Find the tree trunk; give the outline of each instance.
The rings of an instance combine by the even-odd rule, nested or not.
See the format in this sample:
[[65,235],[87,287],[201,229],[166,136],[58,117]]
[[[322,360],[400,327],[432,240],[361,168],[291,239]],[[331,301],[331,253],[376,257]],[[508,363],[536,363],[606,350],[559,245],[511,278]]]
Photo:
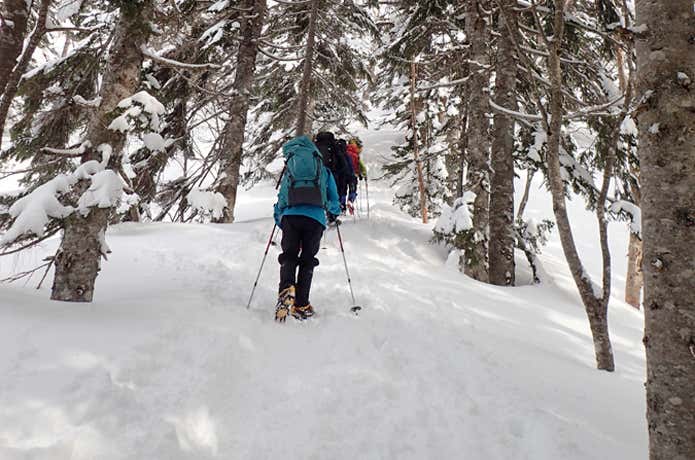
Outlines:
[[0,7],[0,94],[4,92],[5,87],[9,77],[15,67],[17,59],[22,51],[30,10],[30,4],[25,0],[5,0]]
[[222,216],[217,222],[230,223],[234,221],[234,211],[238,186],[240,179],[239,175],[242,159],[244,136],[250,102],[249,98],[252,87],[258,49],[258,40],[262,30],[266,8],[266,0],[244,0],[239,7],[248,10],[252,10],[251,16],[245,16],[241,22],[241,41],[239,47],[234,85],[233,90],[234,96],[231,101],[228,110],[229,116],[222,133],[223,137],[220,146],[222,153],[227,155],[222,162],[223,177],[217,187],[217,191],[223,195],[227,203]]
[[461,109],[462,116],[461,123],[459,145],[458,144],[459,149],[457,175],[456,180],[456,198],[463,197],[464,191],[464,176],[466,169],[466,162],[468,146],[468,137],[467,126],[468,120],[466,104],[460,104],[463,106]]
[[487,52],[489,45],[486,19],[483,15],[489,8],[488,0],[469,0],[467,6],[466,30],[470,44],[469,50],[471,63],[470,92],[468,102],[468,166],[467,189],[475,193],[472,221],[474,235],[460,262],[466,274],[479,281],[488,282],[489,278],[488,272],[489,210],[490,183],[489,152],[489,122],[487,116],[489,109],[489,76],[487,67],[489,63]]
[[[82,158],[82,163],[95,159],[100,160],[97,147],[103,144],[109,144],[113,151],[109,167],[117,170],[120,166],[120,153],[124,145],[126,136],[122,133],[107,129],[115,109],[121,100],[132,95],[139,86],[143,57],[140,49],[142,45],[146,44],[151,31],[149,22],[152,10],[152,0],[145,0],[136,5],[127,5],[120,8],[119,19],[110,51],[108,67],[105,72],[100,93],[102,102],[88,126],[86,139],[90,141],[93,147],[87,150]],[[55,274],[51,296],[53,300],[85,302],[92,302],[95,282],[100,266],[100,258],[108,252],[104,237],[112,208],[92,208],[86,218],[77,212],[66,219],[62,241],[55,258]],[[82,179],[75,187],[75,202],[89,186],[91,181]]]
[[[515,245],[514,224],[514,120],[507,115],[496,113],[494,117],[494,123],[491,156],[492,175],[491,182],[490,209],[489,275],[491,284],[506,286],[515,285],[515,272],[514,249]],[[507,11],[499,15],[501,35],[498,39],[497,59],[496,60],[495,103],[503,107],[516,111],[516,75],[517,61],[514,44],[510,35],[506,32],[505,21],[514,19],[516,0],[502,0],[499,7]],[[511,29],[515,29],[517,24],[509,24]]]
[[31,60],[33,54],[41,39],[45,33],[48,10],[51,0],[42,0],[40,4],[35,27],[33,31],[18,63],[14,65],[15,61],[13,59],[11,64],[14,68],[7,77],[0,100],[0,150],[2,146],[1,143],[2,135],[11,104],[16,94],[21,77],[25,72]]
[[[628,251],[628,262],[625,292],[625,302],[640,310],[641,302],[641,293],[644,281],[642,264],[643,256],[643,243],[641,237],[630,232]],[[632,201],[637,205],[641,207],[641,191],[639,185],[635,184],[630,184]],[[638,184],[640,180],[640,176],[639,167],[630,171],[637,179]]]
[[628,266],[625,293],[625,302],[639,310],[641,303],[641,292],[643,283],[642,260],[642,240],[635,234],[630,231],[628,254]]
[[413,136],[412,139],[412,144],[417,173],[418,187],[420,198],[420,209],[423,223],[426,224],[428,221],[428,211],[425,184],[423,176],[422,165],[421,161],[419,157],[418,138],[417,108],[416,101],[416,73],[417,71],[414,59],[411,63],[410,85],[411,111],[411,128]]
[[296,131],[297,136],[304,135],[306,131],[307,119],[307,109],[309,104],[313,69],[313,58],[315,47],[316,23],[318,18],[319,0],[312,0],[311,9],[309,21],[302,79],[300,85],[300,89],[298,101],[298,113]]
[[530,189],[532,185],[534,175],[537,170],[529,167],[527,170],[527,178],[523,194],[517,212],[516,219],[523,221],[523,217],[530,195]]
[[[629,241],[627,270],[625,292],[625,301],[636,309],[640,309],[641,299],[641,292],[643,281],[642,270],[641,266],[642,262],[642,240],[636,235],[630,232]],[[623,49],[619,45],[615,44],[616,64],[618,72],[619,87],[623,93],[629,92],[632,93],[633,88],[633,84],[632,80],[633,72],[627,74],[625,70],[625,62]],[[635,205],[640,206],[641,201],[639,187],[636,185],[631,184],[630,194]],[[626,4],[624,1],[621,8],[626,27],[631,27],[630,15]],[[639,181],[639,169],[633,171],[631,167],[631,172]],[[628,64],[631,70],[632,64]]]
[[[454,148],[449,148],[445,155],[445,165],[447,173],[446,184],[446,188],[450,193],[445,197],[445,202],[448,206],[453,207],[454,201],[459,197],[457,189],[460,175],[461,151],[458,147],[460,144],[461,133],[456,130],[452,130],[447,133],[446,140],[446,144],[450,146],[457,146]],[[440,124],[442,120],[446,121],[446,110],[440,113]]]
[[[561,175],[560,156],[560,149],[562,134],[563,104],[562,93],[562,76],[560,62],[560,56],[564,26],[564,15],[563,0],[556,0],[556,10],[554,16],[553,40],[549,45],[549,78],[551,83],[550,96],[550,121],[548,127],[548,151],[547,155],[548,171],[554,213],[564,254],[588,316],[594,344],[597,368],[601,370],[614,371],[615,365],[607,326],[607,309],[608,293],[604,291],[600,293],[596,292],[592,281],[586,273],[576,248],[566,208],[564,183]],[[604,274],[606,256],[604,251]],[[604,204],[599,202],[598,206],[602,208]],[[602,230],[602,247],[604,234]]]
[[644,276],[645,342],[647,359],[647,415],[650,440],[650,460],[689,460],[695,458],[695,286],[695,130],[695,17],[692,0],[671,0],[662,2],[636,0],[637,26],[647,31],[637,38],[637,83],[640,95],[647,98],[638,112],[642,220],[644,251]]

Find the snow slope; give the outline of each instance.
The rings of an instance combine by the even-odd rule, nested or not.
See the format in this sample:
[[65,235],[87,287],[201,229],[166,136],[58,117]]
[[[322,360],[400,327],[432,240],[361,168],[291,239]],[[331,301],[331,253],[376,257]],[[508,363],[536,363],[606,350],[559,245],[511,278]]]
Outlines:
[[[501,288],[474,282],[446,265],[446,250],[428,243],[432,231],[391,207],[388,183],[371,182],[371,220],[346,221],[342,228],[357,301],[365,308],[358,318],[348,312],[350,300],[335,230],[326,234],[312,296],[319,317],[307,322],[272,323],[279,249],[272,246],[251,310],[244,309],[272,226],[271,207],[275,195],[270,184],[241,195],[237,223],[229,225],[126,224],[111,228],[107,240],[114,251],[99,277],[95,302],[87,306],[49,302],[50,275],[42,290],[19,284],[0,287],[0,459],[463,459],[646,459],[647,445],[643,380],[642,316],[615,298],[611,305],[610,323],[618,370],[612,374],[596,371],[587,321],[555,238],[542,258],[546,279],[544,285]],[[582,251],[589,256],[591,274],[599,267],[592,222],[579,203],[571,203]],[[0,259],[0,275],[35,264],[56,247],[53,240],[40,250],[13,258]],[[614,258],[622,259],[625,249],[625,226],[613,224]],[[536,191],[528,212],[538,218],[550,216],[547,201]],[[387,134],[370,134],[366,143],[379,150],[389,146]]]

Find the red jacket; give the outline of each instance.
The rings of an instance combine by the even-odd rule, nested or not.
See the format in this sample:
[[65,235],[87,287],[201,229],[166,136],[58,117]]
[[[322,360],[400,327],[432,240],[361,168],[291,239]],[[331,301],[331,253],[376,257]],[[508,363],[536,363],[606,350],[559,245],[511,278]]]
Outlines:
[[354,173],[358,176],[360,174],[359,159],[359,154],[358,147],[353,144],[347,144],[347,154],[351,161]]

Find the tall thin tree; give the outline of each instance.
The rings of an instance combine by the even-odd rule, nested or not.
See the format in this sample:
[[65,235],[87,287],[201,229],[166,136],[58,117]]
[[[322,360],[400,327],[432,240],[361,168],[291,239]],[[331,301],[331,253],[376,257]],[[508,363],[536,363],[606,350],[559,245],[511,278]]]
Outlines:
[[266,12],[266,0],[243,0],[239,6],[243,10],[240,29],[241,38],[238,52],[235,78],[232,90],[233,95],[228,108],[229,117],[222,132],[221,151],[225,156],[222,161],[223,176],[217,188],[217,192],[221,193],[227,203],[222,216],[218,221],[229,223],[234,222],[234,210],[239,182],[239,174],[241,165],[245,130],[250,103],[250,93],[252,88],[260,37]]
[[428,212],[425,185],[423,175],[422,162],[420,158],[418,146],[418,133],[417,110],[416,91],[417,65],[416,60],[411,60],[410,87],[410,97],[411,123],[413,151],[418,183],[418,187],[420,198],[420,209],[422,222],[426,224],[428,221]]
[[306,47],[304,58],[302,79],[300,85],[297,112],[296,131],[296,135],[300,136],[306,133],[307,127],[308,109],[310,104],[312,75],[313,71],[313,61],[315,49],[316,27],[319,9],[319,0],[313,0],[309,17]]
[[615,369],[614,359],[608,329],[607,307],[610,296],[610,257],[608,252],[604,213],[604,206],[611,173],[607,165],[604,174],[604,182],[600,193],[598,214],[601,233],[601,247],[603,259],[603,284],[601,288],[595,287],[591,278],[587,275],[576,247],[566,207],[565,187],[561,171],[560,154],[562,139],[562,129],[564,113],[563,102],[565,95],[563,91],[563,78],[561,64],[562,41],[565,29],[565,14],[568,0],[555,0],[555,10],[553,14],[553,35],[552,40],[542,36],[548,50],[548,66],[550,85],[550,117],[547,123],[548,140],[547,163],[553,209],[560,236],[560,241],[572,275],[586,309],[594,343],[595,353],[598,369],[611,371]]
[[[515,248],[514,222],[514,119],[506,114],[498,112],[494,116],[494,123],[492,139],[491,160],[492,173],[491,182],[490,210],[489,274],[491,283],[497,285],[513,285],[515,280],[514,246]],[[505,11],[499,15],[499,29],[502,33],[498,36],[495,68],[496,72],[494,98],[496,104],[511,110],[516,111],[516,82],[517,60],[514,45],[508,30],[516,30],[514,6],[516,5],[516,0],[501,0],[500,5]],[[513,22],[507,26],[507,21]]]
[[475,200],[473,204],[473,237],[460,262],[466,274],[477,280],[487,282],[489,278],[488,269],[489,212],[490,179],[489,156],[489,121],[487,115],[489,111],[488,95],[489,77],[488,38],[489,34],[488,21],[489,2],[485,0],[468,0],[466,15],[466,31],[470,47],[471,76],[469,82],[468,111],[468,147],[467,156],[468,166],[467,189],[475,193]]

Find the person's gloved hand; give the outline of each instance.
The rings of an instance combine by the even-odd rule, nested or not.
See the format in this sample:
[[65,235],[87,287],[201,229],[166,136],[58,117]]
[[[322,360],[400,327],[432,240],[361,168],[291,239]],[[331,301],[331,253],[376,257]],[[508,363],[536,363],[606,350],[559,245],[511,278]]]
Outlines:
[[364,179],[365,178],[361,175],[359,175],[358,178],[360,181]]
[[341,221],[339,220],[337,215],[328,213],[328,224],[337,226],[341,224]]

